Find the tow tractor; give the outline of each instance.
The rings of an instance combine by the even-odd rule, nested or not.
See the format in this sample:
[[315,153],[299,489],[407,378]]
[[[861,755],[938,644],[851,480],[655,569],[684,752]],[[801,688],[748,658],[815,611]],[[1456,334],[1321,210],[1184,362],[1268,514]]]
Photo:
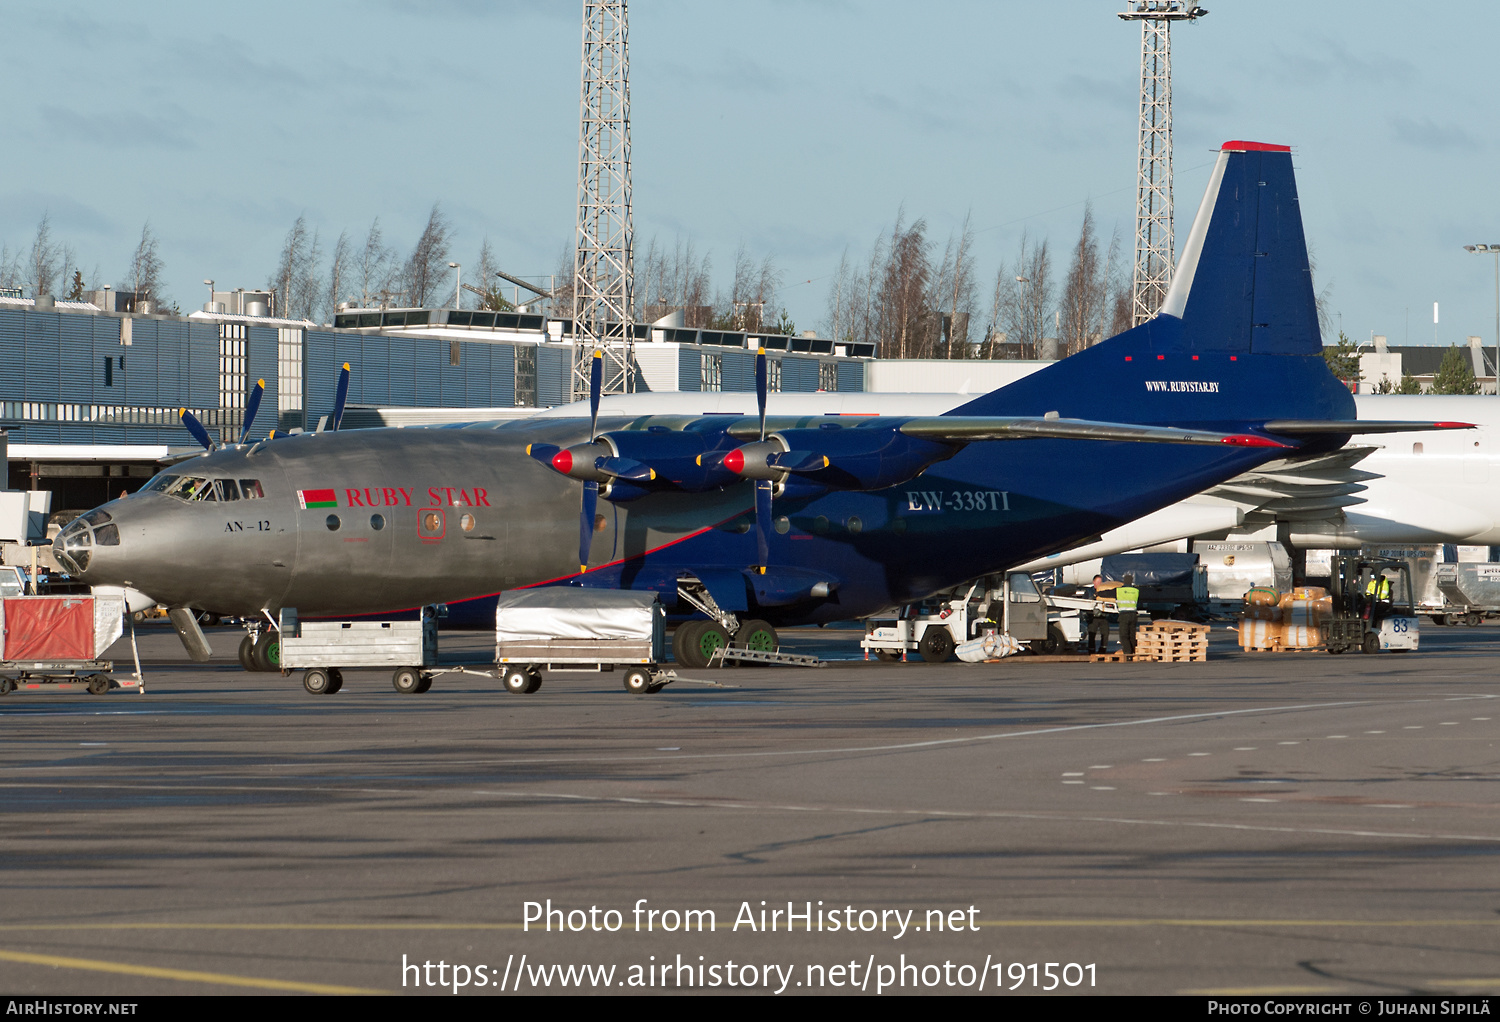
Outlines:
[[[1419,625],[1414,606],[1409,563],[1400,559],[1344,555],[1333,557],[1329,583],[1334,612],[1326,624],[1326,648],[1330,654],[1356,650],[1371,654],[1386,650],[1401,652],[1418,649]],[[1379,588],[1380,580],[1389,581],[1391,600],[1380,600],[1369,592],[1372,580]]]
[[941,663],[949,659],[958,645],[981,636],[987,629],[1002,633],[1029,647],[1033,653],[1061,653],[1081,638],[1080,611],[1115,610],[1113,601],[1041,594],[1032,578],[1024,572],[1009,572],[1002,578],[987,576],[952,591],[900,609],[895,615],[869,618],[861,647],[885,660],[904,659],[908,652],[917,651],[926,662]]

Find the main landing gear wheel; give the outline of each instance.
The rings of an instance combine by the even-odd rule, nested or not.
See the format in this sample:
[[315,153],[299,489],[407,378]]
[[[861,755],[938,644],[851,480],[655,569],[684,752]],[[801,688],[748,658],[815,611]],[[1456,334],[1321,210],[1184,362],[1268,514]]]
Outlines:
[[742,624],[736,632],[734,638],[734,646],[744,649],[763,652],[776,652],[779,647],[779,638],[773,626],[763,620],[753,619]]
[[701,667],[708,667],[719,649],[729,644],[729,638],[724,628],[717,621],[706,621],[700,623],[694,635],[692,655],[698,662],[690,666]]
[[1380,652],[1380,641],[1378,636],[1374,632],[1365,634],[1361,651],[1366,654],[1375,654]]
[[108,676],[101,674],[96,674],[89,677],[87,681],[87,690],[90,694],[98,696],[106,694],[109,690],[111,681]]
[[392,684],[396,691],[403,694],[416,694],[421,692],[423,679],[419,671],[413,668],[399,668],[392,674]]
[[651,672],[643,667],[631,667],[624,672],[623,683],[626,690],[633,694],[644,694],[652,691]]
[[247,633],[239,644],[238,657],[242,668],[248,672],[256,672],[259,670],[254,661],[255,637]]
[[273,630],[267,630],[261,634],[254,647],[253,659],[256,666],[261,672],[277,672],[281,671],[280,656],[279,633]]
[[692,621],[687,621],[678,625],[674,630],[672,638],[672,651],[673,659],[680,665],[687,667],[697,666],[692,662],[691,651],[691,639],[696,628],[702,622]]
[[954,652],[954,643],[950,633],[945,627],[930,627],[924,632],[919,644],[919,651],[923,659],[929,663],[942,663],[947,661]]
[[308,693],[316,695],[328,694],[331,690],[332,680],[328,670],[314,668],[303,672],[303,686]]

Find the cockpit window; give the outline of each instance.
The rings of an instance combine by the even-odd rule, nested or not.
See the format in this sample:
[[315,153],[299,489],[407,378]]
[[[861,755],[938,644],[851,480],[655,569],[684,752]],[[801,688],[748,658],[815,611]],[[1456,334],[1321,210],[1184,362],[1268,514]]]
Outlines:
[[245,499],[262,499],[264,495],[260,482],[253,479],[241,479],[239,482]]
[[108,513],[98,509],[87,512],[80,517],[90,525],[97,526],[110,522],[113,518]]
[[214,487],[218,491],[219,499],[225,501],[232,501],[240,499],[240,494],[239,489],[236,483],[233,479],[219,479],[214,481]]
[[161,488],[167,495],[186,500],[194,500],[208,481],[203,478],[189,476],[175,477],[171,484]]
[[143,490],[147,491],[164,492],[168,490],[180,477],[176,475],[163,473],[157,475],[154,479],[147,483]]

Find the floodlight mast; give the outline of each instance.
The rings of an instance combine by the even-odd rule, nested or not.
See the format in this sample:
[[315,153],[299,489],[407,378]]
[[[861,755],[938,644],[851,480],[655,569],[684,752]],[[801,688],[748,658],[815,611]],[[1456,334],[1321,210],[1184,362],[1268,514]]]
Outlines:
[[588,396],[593,352],[601,350],[604,359],[602,393],[620,393],[633,391],[633,229],[631,189],[628,60],[628,14],[626,0],[584,0],[582,49],[577,223],[572,306],[574,355],[570,397],[576,401]]
[[1172,163],[1170,27],[1174,21],[1193,21],[1209,12],[1191,0],[1131,0],[1128,10],[1117,15],[1120,19],[1141,21],[1142,29],[1136,232],[1134,268],[1132,279],[1132,325],[1138,325],[1155,315],[1166,296],[1174,263]]

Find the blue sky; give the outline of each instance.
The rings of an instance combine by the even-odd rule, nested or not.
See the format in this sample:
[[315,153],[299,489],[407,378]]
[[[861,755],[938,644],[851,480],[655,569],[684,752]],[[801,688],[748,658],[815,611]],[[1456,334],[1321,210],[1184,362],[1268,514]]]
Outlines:
[[[374,3],[7,5],[8,57],[0,68],[10,158],[0,176],[0,243],[28,247],[39,215],[48,210],[56,235],[111,284],[121,277],[146,218],[160,239],[170,294],[187,310],[203,303],[205,276],[225,287],[264,285],[291,222],[303,213],[329,243],[345,228],[358,241],[378,214],[389,242],[408,249],[437,199],[456,226],[454,258],[470,264],[486,236],[509,272],[550,273],[572,236],[576,183],[580,3],[383,2]],[[821,323],[828,278],[846,247],[859,259],[904,204],[908,217],[926,217],[936,247],[972,211],[984,294],[1024,230],[1051,239],[1061,265],[1089,198],[1106,233],[1117,224],[1128,248],[1133,224],[1139,29],[1114,17],[1123,2],[1024,3],[639,2],[630,11],[636,242],[690,240],[713,254],[717,283],[725,286],[738,244],[775,259],[787,275],[783,298],[801,329]],[[1424,6],[1416,17],[1409,4],[1217,0],[1204,20],[1173,32],[1178,234],[1184,234],[1221,141],[1248,138],[1294,145],[1306,228],[1335,319],[1356,340],[1375,332],[1430,343],[1433,300],[1442,302],[1441,343],[1477,334],[1494,344],[1494,264],[1460,246],[1500,240],[1494,166],[1500,116],[1492,45],[1500,35],[1500,6],[1475,2]]]

